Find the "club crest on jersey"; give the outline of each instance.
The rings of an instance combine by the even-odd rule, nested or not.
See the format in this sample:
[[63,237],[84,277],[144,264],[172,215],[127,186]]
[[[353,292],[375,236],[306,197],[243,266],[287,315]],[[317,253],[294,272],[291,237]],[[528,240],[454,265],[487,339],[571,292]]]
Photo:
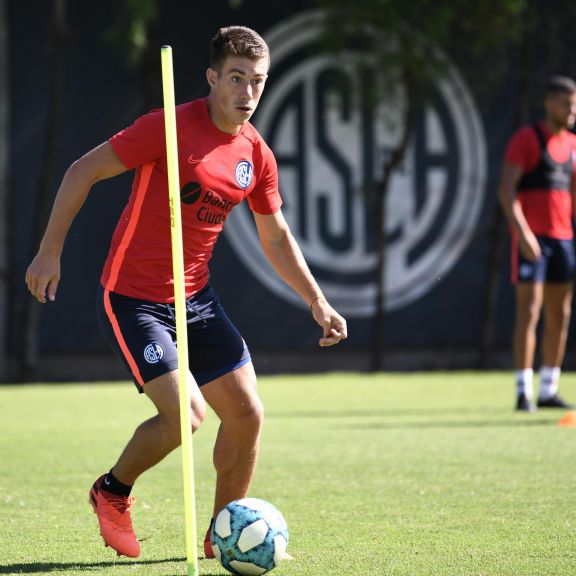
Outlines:
[[164,352],[162,347],[157,343],[148,344],[144,350],[144,357],[147,362],[151,364],[154,364],[158,362],[162,359]]
[[241,188],[245,189],[249,187],[251,183],[253,174],[253,167],[251,163],[245,160],[242,160],[237,164],[235,172],[236,179]]

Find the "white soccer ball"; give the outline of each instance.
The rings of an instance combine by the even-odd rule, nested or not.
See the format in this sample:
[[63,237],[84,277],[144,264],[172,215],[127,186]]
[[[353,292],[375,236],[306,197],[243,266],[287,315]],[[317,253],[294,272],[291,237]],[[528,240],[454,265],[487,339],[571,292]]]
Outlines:
[[283,558],[288,544],[288,527],[280,511],[270,503],[264,500],[255,498],[244,498],[230,503],[221,510],[216,517],[211,530],[211,544],[215,555],[223,566],[233,574],[244,576],[259,576],[271,570],[279,564]]

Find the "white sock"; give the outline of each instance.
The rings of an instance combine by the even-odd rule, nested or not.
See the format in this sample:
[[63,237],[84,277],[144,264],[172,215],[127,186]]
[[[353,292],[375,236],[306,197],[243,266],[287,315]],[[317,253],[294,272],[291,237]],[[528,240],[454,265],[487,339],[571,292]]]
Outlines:
[[518,370],[516,372],[516,386],[518,395],[524,394],[528,399],[532,399],[533,377],[533,369],[529,368],[528,369]]
[[558,383],[561,372],[561,367],[556,367],[542,366],[540,370],[540,377],[539,398],[546,399],[556,395],[558,391]]

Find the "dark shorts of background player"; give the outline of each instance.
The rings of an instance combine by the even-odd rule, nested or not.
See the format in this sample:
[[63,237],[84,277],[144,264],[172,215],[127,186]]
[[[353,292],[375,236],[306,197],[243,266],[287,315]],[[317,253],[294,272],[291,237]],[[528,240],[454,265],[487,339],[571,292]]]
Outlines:
[[[178,368],[174,305],[149,302],[106,291],[99,284],[97,298],[97,309],[99,322],[104,336],[129,371],[140,393],[145,383]],[[214,290],[208,285],[186,301],[189,367],[198,385],[203,385],[248,363],[251,359],[244,340],[224,311]]]
[[573,239],[556,239],[543,236],[537,236],[542,254],[540,258],[534,262],[528,260],[521,255],[517,242],[513,242],[512,255],[512,283],[520,283],[524,282],[533,283],[573,283],[576,272],[576,259]]

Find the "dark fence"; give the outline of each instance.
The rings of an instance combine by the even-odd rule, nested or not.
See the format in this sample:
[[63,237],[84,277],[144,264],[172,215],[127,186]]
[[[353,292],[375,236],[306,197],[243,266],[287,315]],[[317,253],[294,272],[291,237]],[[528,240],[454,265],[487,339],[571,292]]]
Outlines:
[[[216,248],[212,266],[212,282],[252,350],[260,372],[368,369],[375,296],[374,234],[366,191],[381,177],[381,164],[397,139],[399,110],[383,102],[369,113],[359,105],[366,87],[332,55],[317,50],[321,21],[302,4],[243,2],[236,11],[227,3],[206,4],[200,24],[195,3],[163,3],[144,63],[133,67],[107,36],[118,3],[104,1],[96,3],[70,3],[66,19],[53,176],[53,194],[69,163],[128,124],[144,110],[162,105],[159,69],[161,43],[173,46],[177,102],[208,94],[205,79],[210,38],[219,26],[237,23],[257,28],[271,45],[273,63],[268,84],[254,122],[277,154],[285,213],[311,267],[332,302],[349,320],[350,339],[335,350],[317,350],[319,332],[306,307],[278,280],[261,255],[248,208],[237,208]],[[517,90],[514,53],[510,55],[510,72],[487,94],[482,76],[467,73],[462,54],[446,54],[451,73],[439,80],[432,102],[417,115],[408,154],[393,178],[388,205],[387,238],[386,309],[383,346],[385,369],[509,367],[514,294],[508,281],[508,238],[494,245],[497,185],[503,151],[514,124]],[[11,125],[10,160],[10,305],[6,333],[14,374],[23,353],[23,318],[29,302],[23,279],[33,248],[33,216],[38,209],[36,193],[46,172],[46,134],[51,108],[51,60],[54,56],[50,3],[36,2],[32,19],[28,2],[9,2]],[[98,184],[71,228],[65,249],[57,301],[40,308],[37,358],[32,359],[35,378],[122,378],[125,374],[110,353],[98,329],[94,304],[98,280],[114,226],[130,192],[131,174]],[[554,68],[543,62],[534,71],[534,86]],[[539,115],[539,94],[530,96],[531,117]],[[569,344],[567,366],[574,365],[576,359]]]

